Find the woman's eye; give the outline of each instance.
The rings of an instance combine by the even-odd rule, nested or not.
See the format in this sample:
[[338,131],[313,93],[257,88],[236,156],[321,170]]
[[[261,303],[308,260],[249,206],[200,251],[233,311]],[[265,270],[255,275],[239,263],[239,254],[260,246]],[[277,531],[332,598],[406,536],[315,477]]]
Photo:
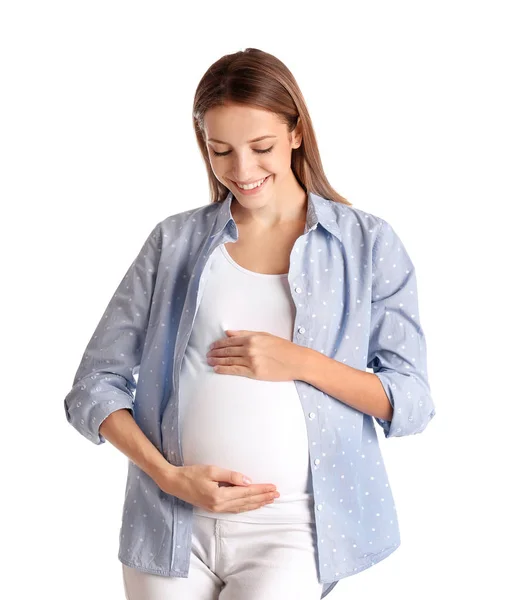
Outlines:
[[[266,153],[271,152],[271,151],[273,147],[272,145],[270,148],[263,150],[259,150],[257,149],[253,150],[257,153],[262,154]],[[215,156],[224,156],[228,155],[231,151],[221,152],[216,152],[216,151],[212,149],[213,152]]]

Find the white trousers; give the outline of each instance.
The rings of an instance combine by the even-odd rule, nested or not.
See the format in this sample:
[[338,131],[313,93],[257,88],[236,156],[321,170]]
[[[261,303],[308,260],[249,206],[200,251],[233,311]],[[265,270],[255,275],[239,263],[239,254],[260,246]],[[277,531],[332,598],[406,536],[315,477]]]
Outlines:
[[315,523],[291,523],[279,524],[239,522],[212,518],[194,514],[191,558],[188,578],[168,577],[143,572],[122,564],[126,600],[320,600],[323,586],[318,580],[316,544],[317,544]]

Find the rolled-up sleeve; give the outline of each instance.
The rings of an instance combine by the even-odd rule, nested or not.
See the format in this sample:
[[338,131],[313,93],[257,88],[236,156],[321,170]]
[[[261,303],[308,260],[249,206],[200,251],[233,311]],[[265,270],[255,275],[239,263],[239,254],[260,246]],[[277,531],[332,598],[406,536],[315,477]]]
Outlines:
[[371,320],[369,346],[367,365],[379,379],[393,409],[392,421],[374,418],[383,428],[385,437],[404,436],[422,432],[435,414],[435,410],[428,380],[426,342],[419,318],[417,286],[415,268],[402,242],[390,224],[380,218],[379,230],[373,246]]
[[99,432],[100,424],[114,411],[125,408],[133,412],[134,392],[137,386],[134,377],[141,360],[161,250],[161,231],[159,222],[153,229],[115,291],[86,348],[73,382],[73,387],[64,399],[64,405],[67,421],[86,438],[98,445],[106,441]]

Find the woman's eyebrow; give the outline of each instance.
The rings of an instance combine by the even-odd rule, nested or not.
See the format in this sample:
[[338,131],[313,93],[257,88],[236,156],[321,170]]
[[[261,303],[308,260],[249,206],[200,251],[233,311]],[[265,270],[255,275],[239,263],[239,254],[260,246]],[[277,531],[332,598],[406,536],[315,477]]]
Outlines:
[[[256,142],[267,138],[275,138],[278,136],[270,135],[265,135],[260,137],[252,139],[247,142],[248,143]],[[208,141],[215,142],[222,144],[229,145],[227,142],[223,142],[223,141],[212,138],[208,138]]]

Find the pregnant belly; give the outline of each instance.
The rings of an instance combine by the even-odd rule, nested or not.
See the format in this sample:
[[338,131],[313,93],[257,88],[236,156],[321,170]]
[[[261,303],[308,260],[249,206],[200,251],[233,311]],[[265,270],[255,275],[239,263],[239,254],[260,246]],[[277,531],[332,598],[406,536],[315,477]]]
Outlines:
[[240,472],[250,477],[253,483],[274,483],[282,495],[295,495],[311,491],[307,432],[303,411],[294,382],[271,382],[206,371],[189,377],[183,371],[180,384],[182,450],[185,465],[198,464],[209,464]]

